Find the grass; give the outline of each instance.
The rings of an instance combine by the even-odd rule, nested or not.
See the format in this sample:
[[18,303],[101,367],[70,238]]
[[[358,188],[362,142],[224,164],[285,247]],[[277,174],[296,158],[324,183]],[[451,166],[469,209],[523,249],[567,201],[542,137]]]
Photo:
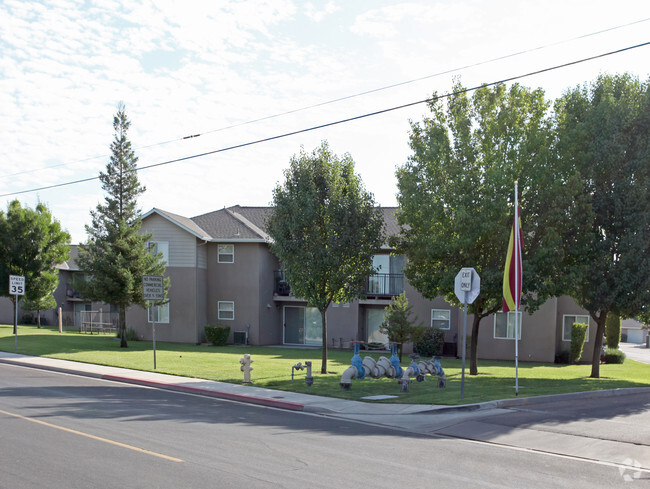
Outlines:
[[[398,396],[386,402],[400,403],[457,405],[514,397],[514,362],[494,361],[479,361],[479,376],[470,376],[467,364],[465,379],[464,400],[460,399],[461,361],[454,358],[443,358],[441,362],[447,376],[447,388],[437,388],[437,378],[428,376],[423,383],[412,382],[407,393],[402,393],[395,379],[375,379],[353,380],[351,391],[341,391],[339,384],[340,376],[348,366],[353,353],[348,350],[328,350],[328,375],[320,375],[321,350],[282,347],[186,345],[156,342],[157,372],[240,384],[243,379],[239,361],[244,353],[250,353],[254,362],[252,376],[254,386],[354,400],[371,395],[386,394]],[[127,349],[120,348],[118,339],[111,335],[92,335],[69,331],[61,333],[53,327],[18,326],[18,353],[22,354],[149,371],[153,371],[153,357],[152,342],[132,341]],[[564,365],[529,363],[519,363],[520,397],[631,387],[650,387],[650,366],[627,359],[623,365],[605,364],[600,366],[601,379],[589,379],[591,365]],[[295,381],[291,381],[292,365],[310,360],[313,364],[314,385],[309,387],[304,383],[305,371],[295,371]],[[14,338],[11,325],[0,325],[0,351],[14,352]],[[382,353],[370,353],[376,360]]]

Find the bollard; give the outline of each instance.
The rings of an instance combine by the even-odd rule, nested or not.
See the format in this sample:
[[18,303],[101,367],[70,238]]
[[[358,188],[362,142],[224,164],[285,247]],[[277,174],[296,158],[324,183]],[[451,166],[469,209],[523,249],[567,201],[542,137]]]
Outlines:
[[305,379],[307,386],[311,386],[313,384],[314,380],[312,374],[311,368],[312,366],[312,362],[310,361],[306,361],[305,364],[307,371]]
[[251,377],[250,372],[254,369],[250,366],[254,361],[250,358],[250,354],[244,354],[244,357],[239,360],[241,365],[240,370],[244,372],[244,378],[243,383],[251,383]]

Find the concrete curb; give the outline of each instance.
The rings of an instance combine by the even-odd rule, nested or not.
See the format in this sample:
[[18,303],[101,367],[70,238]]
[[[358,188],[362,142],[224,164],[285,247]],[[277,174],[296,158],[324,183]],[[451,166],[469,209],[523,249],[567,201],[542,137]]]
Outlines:
[[20,366],[61,373],[101,379],[104,374],[93,372],[81,371],[67,368],[40,364],[34,364],[27,362],[23,362],[18,359],[14,359],[0,358],[0,363]]
[[67,374],[119,382],[163,389],[172,391],[197,394],[217,398],[236,401],[294,411],[304,411],[305,407],[303,404],[292,402],[247,395],[230,393],[219,391],[176,384],[143,380],[109,374],[104,374],[86,371],[82,371],[61,367],[23,362],[18,359],[7,359],[0,358],[0,363],[8,364]]
[[[288,410],[331,415],[342,414],[337,410],[311,403],[307,404],[252,395],[234,393],[179,384],[140,379],[126,376],[83,370],[51,365],[37,364],[21,360],[22,355],[16,355],[16,358],[0,358],[0,363],[15,365],[68,374],[131,384],[180,392],[188,393]],[[545,402],[630,395],[650,391],[650,387],[634,387],[550,395],[504,399],[472,404],[448,406],[440,405],[427,408],[414,412],[401,412],[402,415],[430,414],[429,415],[479,411],[500,408],[504,409],[513,408]]]
[[236,401],[294,411],[305,411],[305,406],[299,403],[266,398],[241,394],[236,394],[208,389],[168,383],[145,380],[113,375],[109,374],[101,375],[102,379],[168,390],[196,394],[223,399]]
[[539,396],[516,398],[493,401],[498,408],[507,408],[511,407],[524,406],[529,404],[550,401],[558,401],[578,399],[588,399],[606,397],[612,397],[637,394],[650,391],[650,387],[634,387],[632,388],[623,388],[599,390],[560,394]]

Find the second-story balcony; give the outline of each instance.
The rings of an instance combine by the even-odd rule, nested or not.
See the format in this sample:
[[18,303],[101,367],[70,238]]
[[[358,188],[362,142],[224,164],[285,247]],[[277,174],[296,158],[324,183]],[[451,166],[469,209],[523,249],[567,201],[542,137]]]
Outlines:
[[291,296],[291,290],[289,285],[285,278],[285,274],[283,270],[274,270],[274,294],[281,296]]
[[372,275],[368,278],[365,295],[372,297],[392,297],[401,294],[404,290],[404,275],[400,273],[378,273]]
[[[404,274],[394,274],[378,273],[370,276],[367,281],[363,294],[369,297],[380,297],[385,298],[397,296],[404,291]],[[291,296],[291,289],[287,281],[283,270],[274,270],[274,294],[278,296]]]

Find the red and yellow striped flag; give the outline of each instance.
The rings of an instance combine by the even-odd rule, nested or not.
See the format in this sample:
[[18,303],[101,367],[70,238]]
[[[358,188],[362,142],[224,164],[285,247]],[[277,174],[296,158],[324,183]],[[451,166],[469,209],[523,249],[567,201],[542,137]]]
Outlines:
[[[518,310],[520,303],[522,287],[522,253],[523,237],[518,209],[516,206],[515,211],[515,217],[510,235],[505,266],[503,282],[503,312]],[[518,243],[515,243],[514,237],[517,226]]]

